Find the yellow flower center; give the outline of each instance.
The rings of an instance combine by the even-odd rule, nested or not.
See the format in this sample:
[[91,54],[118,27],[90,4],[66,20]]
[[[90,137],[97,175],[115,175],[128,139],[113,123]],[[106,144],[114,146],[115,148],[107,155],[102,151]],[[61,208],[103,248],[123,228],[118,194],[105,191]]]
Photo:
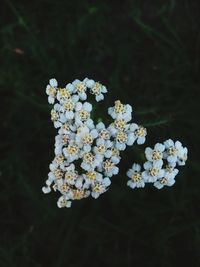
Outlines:
[[62,141],[63,145],[67,145],[69,141],[69,136],[67,135],[63,135],[62,137]]
[[65,174],[65,180],[70,181],[72,181],[78,178],[78,173],[74,171],[67,171]]
[[96,184],[92,189],[93,192],[98,193],[102,193],[104,191],[104,187],[101,185],[100,184]]
[[56,89],[53,87],[49,87],[48,90],[48,94],[52,96],[55,96],[56,92]]
[[100,131],[99,136],[101,138],[105,140],[109,139],[110,137],[109,132],[105,129],[104,129]]
[[91,154],[93,153],[88,152],[84,154],[83,157],[83,161],[90,164],[93,162],[94,158],[95,157]]
[[79,111],[79,115],[82,121],[83,120],[87,120],[89,118],[89,114],[86,110],[82,109]]
[[60,186],[60,191],[63,193],[68,192],[70,188],[70,187],[65,184],[64,184]]
[[167,165],[166,167],[166,171],[170,173],[172,173],[174,169],[172,166]]
[[76,155],[78,152],[78,147],[74,145],[69,145],[67,149],[69,154],[72,155]]
[[107,148],[103,145],[101,145],[97,147],[97,151],[100,153],[105,153],[106,149]]
[[106,172],[108,172],[113,168],[114,164],[112,161],[108,160],[106,160],[103,164],[103,168],[104,168]]
[[114,125],[116,129],[123,130],[125,128],[126,124],[125,120],[121,119],[119,120],[115,120]]
[[111,148],[112,154],[114,156],[119,156],[120,154],[119,150],[115,148]]
[[77,92],[81,93],[86,91],[86,87],[84,83],[81,82],[76,85]]
[[91,93],[96,95],[99,94],[100,94],[101,90],[101,84],[98,82],[96,82],[94,86],[91,90]]
[[64,161],[64,156],[62,155],[57,155],[55,158],[55,162],[58,164],[62,164]]
[[83,137],[83,143],[85,144],[89,144],[90,146],[93,142],[93,136],[92,138],[91,134],[88,134]]
[[69,100],[65,102],[64,103],[63,105],[66,110],[71,111],[74,109],[74,103],[70,100]]
[[141,181],[141,174],[139,173],[134,173],[131,178],[134,182],[137,182]]
[[59,116],[57,112],[53,109],[51,111],[51,119],[54,123],[54,121],[58,120]]
[[174,156],[177,154],[178,150],[174,147],[170,147],[168,150],[169,155]]
[[159,171],[160,170],[154,167],[153,167],[149,170],[149,174],[152,176],[156,176],[158,173]]
[[69,131],[70,129],[70,127],[68,123],[64,123],[62,126],[62,129]]
[[56,179],[61,179],[63,175],[63,172],[59,169],[55,169],[53,172],[54,176],[55,174]]
[[153,161],[154,160],[158,160],[162,159],[162,155],[161,152],[157,151],[153,151],[152,156]]
[[146,135],[146,128],[145,128],[141,126],[141,127],[138,128],[135,132],[136,136],[141,137],[145,137]]
[[84,190],[82,189],[76,189],[74,190],[73,191],[73,199],[75,200],[79,200],[83,198],[84,196]]
[[65,88],[60,88],[58,91],[59,95],[63,98],[70,98],[71,95],[69,91]]
[[167,179],[163,177],[164,178],[162,178],[159,180],[161,184],[166,185],[167,183]]
[[67,204],[67,200],[63,198],[61,198],[63,199],[59,201],[61,207],[65,207]]
[[114,109],[116,113],[124,113],[125,109],[125,106],[122,104],[120,100],[116,100],[118,101],[115,101],[115,104]]
[[116,140],[120,143],[123,143],[127,141],[127,134],[125,132],[121,131],[119,132],[118,132],[116,136]]
[[87,179],[91,180],[92,181],[96,180],[96,172],[94,171],[89,171],[91,172],[87,172],[86,175]]

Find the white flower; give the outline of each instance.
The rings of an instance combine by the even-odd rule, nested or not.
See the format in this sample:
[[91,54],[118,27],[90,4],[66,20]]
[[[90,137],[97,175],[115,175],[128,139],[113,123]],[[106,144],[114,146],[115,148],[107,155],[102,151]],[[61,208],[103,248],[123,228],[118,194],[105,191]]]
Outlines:
[[175,178],[179,171],[179,170],[175,168],[176,164],[174,163],[175,164],[170,164],[169,162],[169,164],[165,166],[164,170],[165,172],[164,177],[168,179],[170,179],[170,180]]
[[79,152],[80,152],[79,148],[75,142],[76,141],[70,141],[68,146],[65,148],[63,150],[64,155],[69,163],[70,163],[78,159],[79,157]]
[[170,179],[165,177],[163,177],[159,179],[154,183],[154,185],[157,189],[161,189],[165,186],[169,186],[169,187],[174,185],[175,181],[174,179]]
[[136,188],[143,188],[145,185],[145,183],[142,176],[141,170],[141,166],[138,164],[134,163],[132,166],[132,168],[127,171],[127,176],[132,179],[128,181],[127,184],[127,185],[133,189]]
[[68,200],[65,196],[61,196],[58,200],[57,202],[57,206],[60,208],[66,207],[69,208],[71,207],[71,201]]
[[118,101],[115,101],[115,103],[114,107],[112,107],[108,108],[108,114],[114,119],[123,119],[127,122],[131,120],[132,118],[132,114],[131,116],[132,111],[132,107],[128,104],[124,105],[125,104],[122,104],[120,100],[116,100]]
[[124,119],[116,119],[114,122],[109,125],[108,129],[111,134],[111,135],[115,137],[116,135],[119,131],[123,131],[127,132],[129,128],[130,125],[128,124],[127,123]]
[[106,192],[111,183],[110,179],[107,177],[106,177],[101,181],[103,182],[94,183],[96,184],[92,185],[91,191],[92,189],[91,196],[96,199],[97,198],[103,193]]
[[49,186],[46,186],[42,187],[42,190],[44,194],[46,194],[51,192],[51,188]]
[[66,166],[64,177],[65,182],[70,185],[75,185],[76,182],[78,178],[78,173],[75,169],[75,165],[74,164],[70,164],[67,168]]
[[183,155],[185,151],[181,143],[181,142],[178,141],[174,142],[173,140],[169,139],[165,141],[164,144],[166,148],[166,151],[164,155],[168,162],[171,163],[176,163],[178,160],[180,156],[180,159]]
[[83,105],[81,102],[77,102],[79,103],[76,103],[75,110],[75,121],[76,125],[82,125],[84,121],[86,123],[90,118],[90,114],[92,110],[92,105],[90,103],[86,102]]
[[99,83],[100,82],[95,82],[92,86],[90,90],[91,93],[95,95],[95,98],[97,102],[98,102],[104,99],[104,97],[103,93],[107,93],[107,91],[106,87]]
[[76,125],[74,125],[71,121],[71,124],[68,120],[68,122],[62,124],[61,128],[58,130],[58,134],[61,135],[67,135],[71,134],[71,133],[76,131],[77,128]]
[[87,99],[87,95],[86,93],[87,87],[84,81],[82,83],[80,80],[76,79],[72,84],[74,87],[74,93],[77,93],[81,101],[82,99],[83,101]]
[[66,100],[71,98],[71,93],[68,89],[64,88],[59,88],[57,91],[57,100],[61,102],[62,104],[62,101],[66,101]]
[[114,163],[112,158],[108,159],[107,159],[103,162],[102,166],[103,172],[104,170],[104,175],[109,176],[107,177],[112,177],[114,175],[118,174],[119,170],[119,168],[114,165],[117,163]]
[[118,131],[115,138],[115,147],[119,150],[125,150],[127,144],[128,145],[130,146],[133,145],[133,144],[135,140],[133,133],[130,132]]
[[155,145],[153,149],[149,147],[148,146],[145,150],[145,155],[147,160],[152,162],[157,161],[161,161],[162,164],[163,160],[163,153],[165,149],[165,146],[162,144],[159,143],[155,144]]
[[93,185],[98,182],[102,182],[103,178],[102,174],[93,170],[92,171],[88,171],[85,175],[84,173],[83,176],[85,181],[84,188],[89,188],[90,185]]
[[98,132],[98,141],[99,139],[106,140],[110,140],[111,136],[109,129],[106,128],[103,122],[101,122],[96,125],[96,129]]
[[62,105],[61,105],[57,103],[53,106],[55,107],[51,110],[51,119],[54,123],[54,127],[56,128],[60,128],[65,122],[66,124],[67,119],[64,113],[63,114],[63,109]]
[[48,96],[48,101],[51,105],[52,104],[55,102],[55,98],[56,96],[58,83],[57,83],[56,79],[51,79],[50,78],[49,83],[46,88],[46,92],[49,97]]
[[98,157],[99,156],[92,154],[94,153],[81,151],[81,155],[82,159],[81,168],[87,171],[93,170],[98,166],[102,163],[101,162]]
[[106,140],[101,138],[97,138],[96,141],[96,146],[94,146],[93,151],[95,154],[100,156],[101,155],[102,160],[104,157],[109,158],[113,155],[112,154],[111,148],[113,147],[113,142],[109,141],[111,140]]
[[142,176],[146,183],[147,182],[154,182],[158,179],[163,177],[164,175],[164,170],[162,168],[163,163],[161,161],[151,162],[148,161],[144,163],[144,167],[145,171],[142,172]]
[[85,124],[84,126],[80,126],[77,130],[77,134],[76,135],[75,140],[79,147],[80,148],[87,152],[89,152],[91,149],[91,147],[95,138],[98,136],[98,133],[96,129],[89,129]]
[[74,85],[72,83],[68,83],[65,87],[70,93],[72,95],[74,93],[75,89]]
[[111,154],[112,152],[110,159],[111,157],[111,159],[114,164],[118,164],[119,163],[121,159],[120,155],[120,151],[115,147],[112,147],[111,150]]
[[91,89],[94,85],[95,83],[95,81],[91,79],[85,78],[84,81],[87,87]]
[[177,162],[179,166],[184,166],[187,160],[188,156],[188,150],[185,146],[182,150],[182,152],[179,156],[178,158],[178,162]]
[[63,147],[66,147],[69,143],[70,140],[73,139],[73,138],[75,134],[73,133],[69,133],[71,134],[62,134],[62,135],[60,134],[55,137],[55,155],[62,154]]
[[134,133],[135,140],[136,140],[138,145],[144,144],[146,140],[146,137],[147,133],[146,128],[142,127],[144,126],[139,126],[139,125],[135,123],[131,123],[129,127],[129,131]]

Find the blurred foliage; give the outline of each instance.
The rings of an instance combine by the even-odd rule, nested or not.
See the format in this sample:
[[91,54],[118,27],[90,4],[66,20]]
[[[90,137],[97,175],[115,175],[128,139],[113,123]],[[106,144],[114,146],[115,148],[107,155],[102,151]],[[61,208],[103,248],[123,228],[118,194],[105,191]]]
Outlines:
[[[187,0],[146,1],[128,0],[121,1],[79,0],[68,1],[42,0],[29,1],[21,0],[1,0],[0,29],[1,40],[0,45],[0,89],[2,100],[0,121],[1,125],[0,162],[1,206],[0,267],[32,266],[36,267],[47,266],[68,266],[72,267],[97,266],[162,266],[166,267],[177,266],[200,266],[200,212],[199,147],[200,140],[199,125],[200,45],[199,20],[200,2]],[[135,161],[141,161],[140,146],[126,152],[120,165],[121,174],[113,178],[113,183],[109,191],[97,200],[89,199],[74,203],[72,209],[57,209],[56,204],[57,194],[43,195],[41,189],[48,172],[48,166],[53,157],[54,136],[56,132],[50,120],[50,110],[45,93],[45,87],[51,77],[56,77],[62,86],[76,78],[90,77],[108,86],[109,92],[104,103],[97,106],[101,113],[118,98],[134,106],[134,119],[148,128],[148,145],[170,138],[179,139],[189,148],[189,161],[181,170],[174,188],[167,188],[160,191],[148,186],[143,190],[132,190],[126,187],[125,170]]]

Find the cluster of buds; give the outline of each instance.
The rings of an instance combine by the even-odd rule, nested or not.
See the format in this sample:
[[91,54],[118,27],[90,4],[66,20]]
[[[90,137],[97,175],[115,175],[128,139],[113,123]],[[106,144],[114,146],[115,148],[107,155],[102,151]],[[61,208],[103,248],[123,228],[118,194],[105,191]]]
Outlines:
[[103,193],[107,191],[111,183],[111,177],[119,173],[118,165],[120,161],[120,151],[125,150],[127,146],[131,146],[136,142],[139,144],[144,144],[147,132],[145,128],[135,123],[130,122],[132,118],[132,108],[129,104],[124,105],[118,99],[115,103],[113,107],[108,108],[108,113],[113,119],[112,123],[107,126],[102,122],[95,124],[91,116],[91,113],[93,108],[92,104],[86,101],[89,93],[95,96],[95,100],[98,102],[104,99],[104,95],[107,91],[106,87],[100,83],[90,79],[86,78],[82,81],[78,80],[68,84],[63,88],[58,87],[58,82],[52,78],[46,88],[46,92],[48,95],[48,102],[54,105],[51,114],[51,118],[58,133],[55,139],[55,156],[50,166],[50,170],[46,184],[42,189],[44,193],[48,193],[52,190],[59,191],[61,195],[57,202],[58,207],[70,207],[73,200],[79,200],[91,196],[96,199]]
[[175,166],[184,166],[187,159],[187,155],[188,151],[187,148],[182,146],[181,142],[177,141],[175,142],[170,139],[164,142],[163,144],[159,143],[155,144],[154,148],[147,147],[145,150],[145,154],[147,161],[143,164],[144,170],[142,171],[141,165],[134,163],[131,169],[127,170],[127,176],[132,179],[127,181],[127,185],[133,189],[135,188],[144,187],[146,183],[153,183],[154,186],[159,189],[163,188],[165,186],[172,186],[175,182],[175,178],[179,171]]

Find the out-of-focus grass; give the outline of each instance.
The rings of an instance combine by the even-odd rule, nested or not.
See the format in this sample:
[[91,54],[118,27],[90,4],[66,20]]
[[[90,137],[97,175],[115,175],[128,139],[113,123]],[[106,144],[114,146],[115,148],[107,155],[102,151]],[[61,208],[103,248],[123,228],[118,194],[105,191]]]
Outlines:
[[[1,141],[0,148],[1,216],[0,266],[85,266],[89,264],[93,266],[111,265],[116,266],[178,266],[182,260],[186,266],[199,266],[200,226],[199,205],[200,201],[199,160],[199,79],[200,40],[199,29],[199,2],[186,0],[180,1],[117,1],[113,2],[91,1],[58,1],[48,0],[22,1],[5,0],[1,5],[1,24],[0,28],[1,40],[0,74],[1,106]],[[101,112],[118,98],[134,106],[134,120],[148,127],[148,145],[170,138],[180,139],[189,149],[189,159],[186,167],[182,168],[174,187],[158,191],[150,187],[140,190],[132,191],[126,187],[125,171],[135,160],[142,161],[141,147],[129,150],[122,160],[120,176],[113,177],[113,183],[110,190],[96,201],[89,199],[74,203],[73,208],[69,210],[59,210],[56,206],[57,194],[45,196],[41,193],[41,188],[48,172],[48,164],[52,161],[55,130],[50,122],[49,107],[45,93],[45,87],[49,78],[56,77],[61,84],[87,76],[100,81],[108,86],[109,92],[104,103],[98,106]]]

